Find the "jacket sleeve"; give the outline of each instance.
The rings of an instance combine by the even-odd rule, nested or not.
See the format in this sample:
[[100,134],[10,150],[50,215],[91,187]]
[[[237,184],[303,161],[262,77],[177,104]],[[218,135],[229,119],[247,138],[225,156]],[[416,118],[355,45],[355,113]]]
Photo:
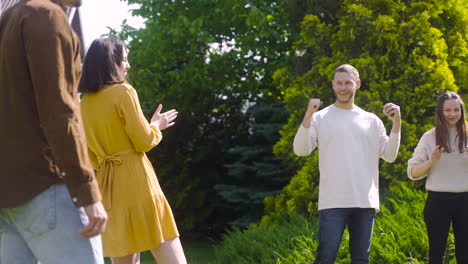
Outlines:
[[51,149],[55,161],[61,172],[61,176],[69,191],[74,203],[77,207],[88,205],[101,200],[101,197],[95,177],[89,161],[82,122],[80,114],[77,91],[77,86],[80,75],[79,43],[70,26],[63,11],[58,7],[57,9],[44,9],[34,13],[26,19],[22,27],[22,31],[32,83],[38,118],[44,135]]
[[93,168],[96,169],[97,169],[99,164],[97,156],[88,146],[88,153],[89,159]]
[[121,85],[125,88],[121,95],[122,99],[120,105],[120,115],[124,123],[125,130],[136,152],[146,152],[150,150],[162,140],[162,134],[160,130],[154,126],[149,124],[144,115],[141,109],[137,93],[134,88],[128,85]]

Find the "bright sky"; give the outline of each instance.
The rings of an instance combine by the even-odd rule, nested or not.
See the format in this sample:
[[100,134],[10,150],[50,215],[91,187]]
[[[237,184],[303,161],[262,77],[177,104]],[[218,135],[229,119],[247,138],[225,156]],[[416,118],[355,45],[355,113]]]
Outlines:
[[123,20],[127,18],[127,24],[136,28],[141,28],[144,21],[141,17],[133,17],[130,10],[138,8],[138,5],[129,6],[127,2],[122,0],[83,0],[80,9],[83,33],[84,37],[84,44],[87,49],[94,39],[101,37],[102,34],[107,34],[110,30],[106,27],[110,27],[119,31]]

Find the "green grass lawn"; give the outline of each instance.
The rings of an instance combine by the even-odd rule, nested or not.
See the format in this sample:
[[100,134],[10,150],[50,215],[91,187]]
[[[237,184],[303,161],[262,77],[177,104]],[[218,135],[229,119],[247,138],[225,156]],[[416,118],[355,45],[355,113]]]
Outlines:
[[[213,242],[206,240],[200,240],[194,241],[190,240],[186,241],[181,238],[182,245],[187,259],[188,264],[214,264],[214,257]],[[141,253],[141,264],[155,264],[157,263],[154,259],[150,251]],[[106,263],[110,264],[111,260],[106,258]]]
[[186,241],[182,239],[182,243],[186,256],[188,264],[215,264],[214,259],[214,250],[213,248],[214,242],[209,240],[195,240],[191,241],[191,240]]

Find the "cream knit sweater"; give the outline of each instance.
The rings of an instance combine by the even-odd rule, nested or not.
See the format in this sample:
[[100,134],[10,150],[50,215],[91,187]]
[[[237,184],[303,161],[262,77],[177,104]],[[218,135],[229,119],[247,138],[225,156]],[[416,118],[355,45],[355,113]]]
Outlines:
[[352,207],[367,208],[379,208],[379,192],[378,187],[379,157],[391,163],[396,159],[400,141],[400,133],[391,133],[389,138],[381,120],[374,114],[367,112],[356,106],[350,110],[342,109],[331,105],[315,113],[312,117],[310,128],[306,128],[301,125],[298,130],[294,140],[294,151],[297,156],[308,156],[317,146],[319,150],[319,168],[320,172],[319,195],[319,210],[330,208],[348,208]]
[[436,163],[429,169],[428,174],[421,177],[415,178],[411,175],[411,170],[414,165],[428,160],[432,155],[432,153],[436,146],[435,133],[435,129],[433,128],[425,133],[421,138],[417,146],[414,151],[413,156],[408,162],[408,177],[413,180],[419,180],[427,177],[426,186],[427,190],[439,192],[468,192],[468,152],[460,153],[458,149],[458,143],[457,132],[455,128],[450,128],[449,132],[451,148],[456,151],[449,153],[444,152]]

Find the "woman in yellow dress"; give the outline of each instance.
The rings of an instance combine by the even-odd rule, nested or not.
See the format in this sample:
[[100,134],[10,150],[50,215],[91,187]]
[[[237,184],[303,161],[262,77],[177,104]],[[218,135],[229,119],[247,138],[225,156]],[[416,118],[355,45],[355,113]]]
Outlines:
[[177,228],[171,209],[162,191],[153,168],[145,153],[157,145],[162,139],[161,131],[173,125],[178,113],[174,109],[161,113],[162,105],[158,106],[149,124],[143,115],[135,89],[125,81],[127,72],[130,68],[127,58],[127,48],[123,41],[113,38],[96,39],[91,45],[84,60],[82,78],[78,90],[84,94],[81,103],[81,111],[87,139],[89,156],[94,167],[97,171],[97,177],[103,198],[103,203],[109,216],[106,230],[102,235],[104,256],[111,257],[113,264],[139,263],[140,252],[150,250],[159,264],[169,264],[186,263]]

